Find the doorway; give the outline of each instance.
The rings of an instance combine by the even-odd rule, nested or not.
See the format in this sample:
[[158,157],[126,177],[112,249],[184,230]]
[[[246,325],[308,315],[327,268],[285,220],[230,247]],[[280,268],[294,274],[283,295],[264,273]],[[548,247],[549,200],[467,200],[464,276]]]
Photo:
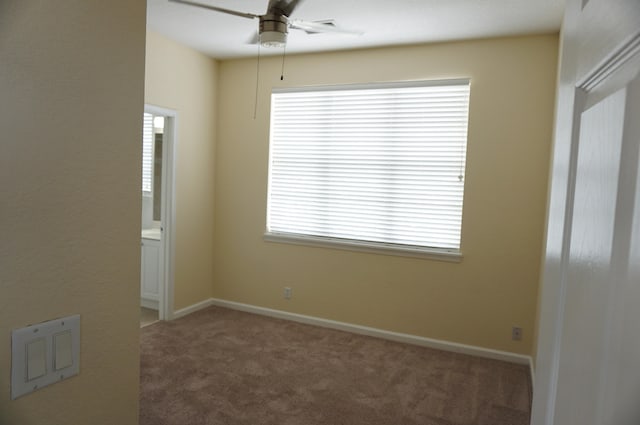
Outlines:
[[141,249],[141,280],[140,285],[141,327],[158,320],[169,320],[173,319],[175,215],[175,148],[176,144],[177,112],[172,110],[151,105],[145,105],[144,112],[142,182]]

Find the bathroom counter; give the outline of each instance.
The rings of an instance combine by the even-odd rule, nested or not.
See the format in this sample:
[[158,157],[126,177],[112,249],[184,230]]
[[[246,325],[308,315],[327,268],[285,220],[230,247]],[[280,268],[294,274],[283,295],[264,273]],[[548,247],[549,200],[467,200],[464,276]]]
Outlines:
[[149,229],[143,229],[141,233],[141,237],[144,239],[148,239],[159,240],[161,239],[161,229],[159,228],[153,228]]

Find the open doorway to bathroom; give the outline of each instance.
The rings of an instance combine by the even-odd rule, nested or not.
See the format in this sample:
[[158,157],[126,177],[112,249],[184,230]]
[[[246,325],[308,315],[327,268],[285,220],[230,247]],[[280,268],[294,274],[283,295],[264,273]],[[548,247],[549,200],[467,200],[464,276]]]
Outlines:
[[174,203],[174,156],[177,115],[174,111],[145,104],[142,146],[143,153],[142,168],[142,191],[141,242],[140,325],[145,326],[159,320],[168,320],[172,318],[173,308],[173,224],[175,208]]

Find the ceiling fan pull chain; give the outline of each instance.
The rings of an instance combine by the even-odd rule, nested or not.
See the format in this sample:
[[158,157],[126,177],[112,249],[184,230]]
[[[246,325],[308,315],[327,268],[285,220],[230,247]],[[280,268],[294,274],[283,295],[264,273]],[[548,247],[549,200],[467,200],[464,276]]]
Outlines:
[[285,65],[286,49],[286,43],[283,47],[282,65],[281,74],[280,80],[283,81],[284,79],[284,69]]
[[256,88],[255,92],[254,109],[254,113],[253,118],[255,121],[257,114],[257,108],[258,98],[259,84],[260,64],[261,48],[261,44],[259,41],[258,46],[257,68],[256,77]]

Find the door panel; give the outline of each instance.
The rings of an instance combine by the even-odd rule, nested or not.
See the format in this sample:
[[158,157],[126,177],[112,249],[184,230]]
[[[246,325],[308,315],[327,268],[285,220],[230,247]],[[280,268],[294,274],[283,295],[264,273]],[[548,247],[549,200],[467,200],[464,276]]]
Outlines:
[[640,155],[640,0],[568,0],[563,26],[554,148],[542,293],[532,425],[640,425],[640,279],[640,179],[638,169]]
[[[589,424],[597,414],[602,394],[603,367],[607,360],[608,351],[607,342],[609,332],[614,284],[610,279],[615,229],[616,207],[626,100],[626,90],[620,90],[582,113],[579,131],[579,147],[575,183],[574,206],[566,291],[565,320],[563,327],[563,343],[559,367],[557,424]],[[562,406],[572,406],[569,410]]]
[[638,171],[640,160],[640,125],[637,120],[640,115],[640,77],[628,86],[619,185],[616,216],[616,227],[610,276],[614,285],[610,302],[606,345],[607,349],[607,356],[601,367],[602,373],[601,395],[598,405],[600,409],[597,417],[602,424],[637,425],[640,421],[640,310],[637,306],[640,302],[640,175]]

